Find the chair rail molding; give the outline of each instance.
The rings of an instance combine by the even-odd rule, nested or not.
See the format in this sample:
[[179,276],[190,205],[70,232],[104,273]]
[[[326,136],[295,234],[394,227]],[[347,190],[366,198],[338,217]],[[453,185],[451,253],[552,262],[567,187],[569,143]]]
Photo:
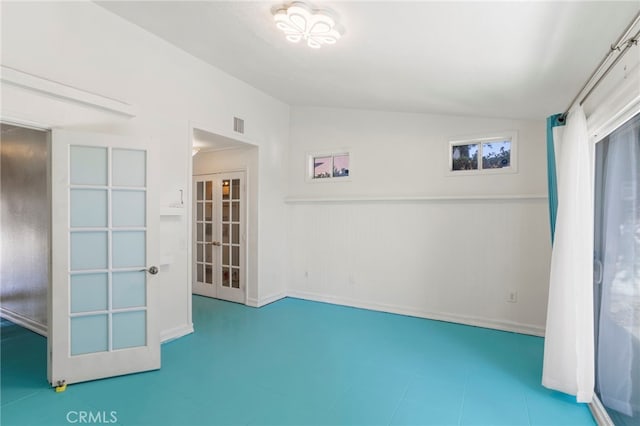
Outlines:
[[131,119],[137,115],[137,111],[134,106],[126,102],[91,92],[29,73],[8,66],[0,65],[0,81],[7,84],[27,90],[47,95],[60,100],[76,103],[117,114]]

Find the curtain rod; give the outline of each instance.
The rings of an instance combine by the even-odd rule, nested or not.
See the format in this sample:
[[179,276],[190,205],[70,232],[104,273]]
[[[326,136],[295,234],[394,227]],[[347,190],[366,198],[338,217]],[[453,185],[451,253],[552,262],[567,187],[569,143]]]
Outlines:
[[600,72],[612,54],[618,51],[618,55],[612,63],[611,62],[597,80],[593,84],[589,90],[580,101],[580,106],[584,103],[598,85],[622,58],[631,47],[638,44],[640,36],[640,30],[632,37],[628,37],[634,26],[640,22],[640,12],[638,12],[635,17],[626,29],[612,46],[585,83],[572,100],[569,105],[559,119],[560,122],[564,122],[570,109],[593,80]]

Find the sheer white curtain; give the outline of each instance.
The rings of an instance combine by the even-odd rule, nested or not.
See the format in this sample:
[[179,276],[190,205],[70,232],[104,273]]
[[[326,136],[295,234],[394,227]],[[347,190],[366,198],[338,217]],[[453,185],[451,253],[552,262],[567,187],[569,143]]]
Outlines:
[[[604,242],[603,274],[600,307],[598,350],[598,386],[603,405],[629,416],[637,415],[640,410],[640,359],[640,261],[640,114],[610,135],[605,165],[603,222]],[[636,388],[634,395],[634,380]]]
[[577,396],[578,402],[592,402],[594,383],[593,289],[593,217],[592,150],[587,131],[586,117],[581,106],[575,106],[570,110],[561,140],[557,144],[557,159],[558,203],[554,242],[552,253],[544,353],[543,375],[542,382],[544,386]]

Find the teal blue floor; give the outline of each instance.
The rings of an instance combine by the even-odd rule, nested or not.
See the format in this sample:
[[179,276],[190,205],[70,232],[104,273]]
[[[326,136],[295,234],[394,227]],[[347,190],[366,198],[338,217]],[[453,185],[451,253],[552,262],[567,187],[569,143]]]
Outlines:
[[1,351],[1,425],[60,425],[79,424],[82,412],[105,424],[134,425],[489,425],[595,425],[586,406],[565,395],[545,389],[540,385],[543,345],[542,338],[293,299],[285,299],[259,309],[196,296],[192,300],[195,333],[162,346],[162,370],[72,385],[63,393],[55,393],[46,382],[46,339],[2,320]]

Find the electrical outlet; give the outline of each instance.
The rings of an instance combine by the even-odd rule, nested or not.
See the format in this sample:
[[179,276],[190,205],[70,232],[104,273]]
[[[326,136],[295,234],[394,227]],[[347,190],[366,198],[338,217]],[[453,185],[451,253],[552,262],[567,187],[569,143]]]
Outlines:
[[518,295],[517,291],[515,290],[510,290],[507,294],[507,302],[512,303],[517,303]]

